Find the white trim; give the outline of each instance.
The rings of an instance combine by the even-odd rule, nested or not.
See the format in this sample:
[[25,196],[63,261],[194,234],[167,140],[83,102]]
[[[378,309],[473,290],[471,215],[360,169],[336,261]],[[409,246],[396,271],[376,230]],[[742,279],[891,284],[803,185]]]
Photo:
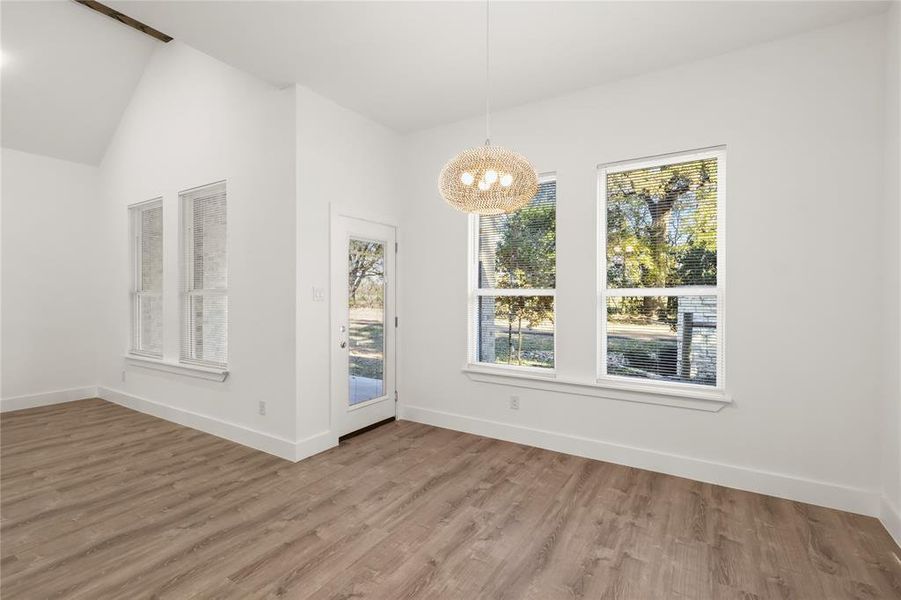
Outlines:
[[718,485],[871,516],[877,515],[879,510],[879,495],[874,491],[784,474],[733,465],[586,438],[544,430],[514,425],[407,405],[402,408],[402,419],[584,457],[653,471]]
[[603,163],[597,165],[598,170],[604,169],[608,172],[613,173],[658,166],[678,162],[688,162],[708,158],[717,153],[725,151],[727,145],[719,145],[702,148],[680,151]]
[[474,316],[479,302],[479,296],[473,292],[479,288],[479,280],[477,263],[479,254],[478,245],[479,228],[478,215],[470,214],[467,220],[467,279],[466,283],[467,295],[467,344],[465,362],[477,362],[479,358],[478,342],[479,336],[478,330],[479,324]]
[[473,381],[553,392],[596,397],[624,401],[667,406],[712,412],[716,412],[731,403],[731,396],[720,390],[704,389],[700,386],[690,386],[654,385],[623,380],[612,380],[608,378],[592,382],[558,378],[553,373],[541,374],[514,372],[508,368],[489,368],[476,365],[470,365],[463,368],[463,372]]
[[556,290],[551,288],[479,288],[472,291],[476,296],[490,296],[494,297],[503,296],[508,296],[512,297],[517,296],[556,296]]
[[295,462],[303,459],[337,445],[337,436],[328,430],[298,441],[293,441],[236,424],[164,404],[101,386],[97,391],[97,396],[112,403],[184,426],[197,430]]
[[356,410],[364,409],[368,407],[390,399],[391,393],[386,393],[378,397],[372,398],[368,400],[351,405],[346,407],[347,412],[352,412]]
[[225,369],[204,366],[185,363],[178,363],[162,359],[132,354],[126,354],[124,357],[126,364],[157,371],[172,373],[185,376],[214,381],[223,382],[228,377],[229,371]]
[[[880,513],[879,518],[882,524],[898,546],[901,548],[901,511],[891,503],[887,497],[883,495],[881,499]],[[895,558],[901,559],[901,556]]]
[[[478,263],[479,251],[479,214],[470,212],[467,221],[468,250],[467,255],[467,329],[466,362],[475,365],[488,365],[500,369],[508,369],[513,371],[542,372],[554,373],[557,366],[558,354],[557,349],[558,343],[556,327],[557,308],[556,297],[556,277],[555,288],[480,288]],[[550,368],[538,367],[528,367],[498,363],[480,363],[478,346],[479,326],[478,320],[474,318],[479,300],[482,296],[549,296],[554,298],[554,330],[553,334],[554,352],[554,366]],[[558,181],[556,170],[539,174],[539,184]],[[557,208],[557,199],[555,195],[555,216]]]
[[73,388],[20,396],[3,398],[0,401],[0,412],[8,412],[25,409],[51,405],[98,397],[98,388],[95,386],[85,386],[87,387]]
[[716,287],[708,286],[699,286],[695,287],[681,286],[682,287],[664,288],[610,288],[605,291],[607,296],[621,297],[666,296],[703,296],[716,297],[718,292]]
[[[725,369],[726,337],[725,303],[726,207],[726,145],[602,164],[597,167],[597,192],[596,213],[597,240],[596,257],[597,261],[596,326],[597,377],[599,382],[607,380],[607,332],[606,297],[631,295],[640,296],[715,296],[717,300],[717,325],[716,390],[725,395],[726,384]],[[716,157],[717,163],[717,282],[716,287],[640,288],[607,288],[607,233],[606,229],[607,201],[606,174],[631,170]],[[680,387],[687,384],[680,382],[658,382],[654,385]]]
[[[330,334],[329,369],[329,401],[330,429],[340,436],[396,415],[396,403],[392,397],[397,390],[397,337],[398,333],[395,324],[399,287],[397,279],[397,252],[391,248],[397,243],[398,229],[396,225],[345,214],[333,206],[329,229],[329,282],[330,295],[329,312]],[[347,264],[348,243],[353,239],[370,241],[385,245],[385,277],[384,322],[386,328],[384,338],[384,395],[350,406],[348,394],[349,337],[350,319],[348,301]]]
[[334,447],[338,446],[338,436],[332,430],[326,430],[295,442],[294,456],[293,461],[297,462]]
[[130,350],[144,355],[162,357],[165,340],[164,332],[165,311],[161,309],[160,327],[161,331],[160,350],[159,355],[143,349],[141,339],[142,323],[140,323],[140,302],[142,297],[147,296],[151,297],[157,296],[162,304],[164,295],[164,280],[160,284],[160,291],[144,291],[143,286],[142,260],[143,246],[143,239],[142,218],[145,211],[160,208],[160,225],[163,236],[163,244],[161,248],[161,262],[165,247],[165,211],[163,205],[163,196],[127,206],[130,221],[131,253],[132,273]]
[[[192,347],[195,330],[192,324],[193,315],[189,309],[189,298],[202,297],[208,294],[224,298],[228,303],[229,261],[229,236],[228,179],[223,179],[218,181],[179,191],[177,197],[179,205],[178,210],[179,220],[178,241],[178,266],[180,278],[179,291],[179,341],[178,358],[181,364],[190,364],[213,369],[226,369],[229,355],[229,338],[230,320],[226,312],[225,352],[226,356],[225,363],[201,360],[192,360],[184,354],[187,347]],[[194,223],[193,209],[195,200],[212,198],[221,197],[225,202],[226,287],[222,288],[194,288],[194,260],[187,255],[193,255],[194,243],[193,237]]]
[[524,365],[518,365],[503,363],[480,362],[467,363],[463,368],[463,372],[485,373],[490,374],[495,373],[501,375],[506,374],[511,377],[523,376],[528,378],[533,377],[541,380],[554,379],[556,374],[556,369],[547,367],[539,367]]
[[397,218],[385,214],[381,214],[356,207],[345,206],[332,202],[330,204],[330,218],[334,219],[338,217],[347,217],[359,220],[366,221],[379,225],[383,225],[393,227],[398,231],[400,223]]

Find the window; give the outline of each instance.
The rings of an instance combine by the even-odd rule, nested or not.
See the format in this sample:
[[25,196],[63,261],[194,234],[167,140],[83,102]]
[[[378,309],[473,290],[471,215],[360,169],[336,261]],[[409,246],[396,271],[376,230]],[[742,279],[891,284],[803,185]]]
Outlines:
[[182,210],[183,260],[182,334],[180,357],[181,362],[217,367],[227,366],[228,303],[227,282],[228,272],[226,234],[227,212],[225,183],[221,182],[179,193]]
[[556,224],[556,180],[551,177],[543,177],[535,198],[524,208],[514,213],[488,216],[473,216],[471,222],[471,291],[470,298],[471,342],[470,363],[476,363],[548,370],[555,367],[555,334]]
[[132,323],[131,346],[130,351],[135,354],[156,357],[162,356],[162,283],[163,270],[162,265],[163,225],[161,200],[154,200],[129,207],[133,243]]
[[603,215],[600,226],[605,252],[600,263],[600,377],[629,378],[636,381],[723,387],[723,218],[725,151],[721,149],[609,165],[599,170]]

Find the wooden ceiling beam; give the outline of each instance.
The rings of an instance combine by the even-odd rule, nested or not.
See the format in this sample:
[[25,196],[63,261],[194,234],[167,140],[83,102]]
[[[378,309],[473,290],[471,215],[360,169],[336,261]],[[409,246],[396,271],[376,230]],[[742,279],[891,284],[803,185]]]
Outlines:
[[123,24],[165,43],[172,41],[172,37],[153,28],[114,9],[94,0],[73,0],[76,2],[109,17]]

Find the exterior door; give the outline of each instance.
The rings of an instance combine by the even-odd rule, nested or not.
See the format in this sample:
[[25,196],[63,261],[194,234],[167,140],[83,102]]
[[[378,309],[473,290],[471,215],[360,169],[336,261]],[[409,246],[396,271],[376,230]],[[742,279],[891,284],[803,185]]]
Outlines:
[[396,411],[395,362],[396,322],[395,317],[396,229],[392,226],[335,214],[332,219],[331,278],[332,354],[331,367],[331,388],[332,422],[339,437],[395,416]]

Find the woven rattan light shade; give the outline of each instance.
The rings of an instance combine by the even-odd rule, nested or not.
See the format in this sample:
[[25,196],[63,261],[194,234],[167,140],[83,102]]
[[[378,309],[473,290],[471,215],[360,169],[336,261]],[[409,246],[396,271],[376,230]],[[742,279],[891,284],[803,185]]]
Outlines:
[[489,215],[513,212],[528,204],[537,192],[539,184],[538,174],[526,158],[501,146],[486,145],[465,150],[448,162],[439,175],[439,191],[447,203],[463,212]]

